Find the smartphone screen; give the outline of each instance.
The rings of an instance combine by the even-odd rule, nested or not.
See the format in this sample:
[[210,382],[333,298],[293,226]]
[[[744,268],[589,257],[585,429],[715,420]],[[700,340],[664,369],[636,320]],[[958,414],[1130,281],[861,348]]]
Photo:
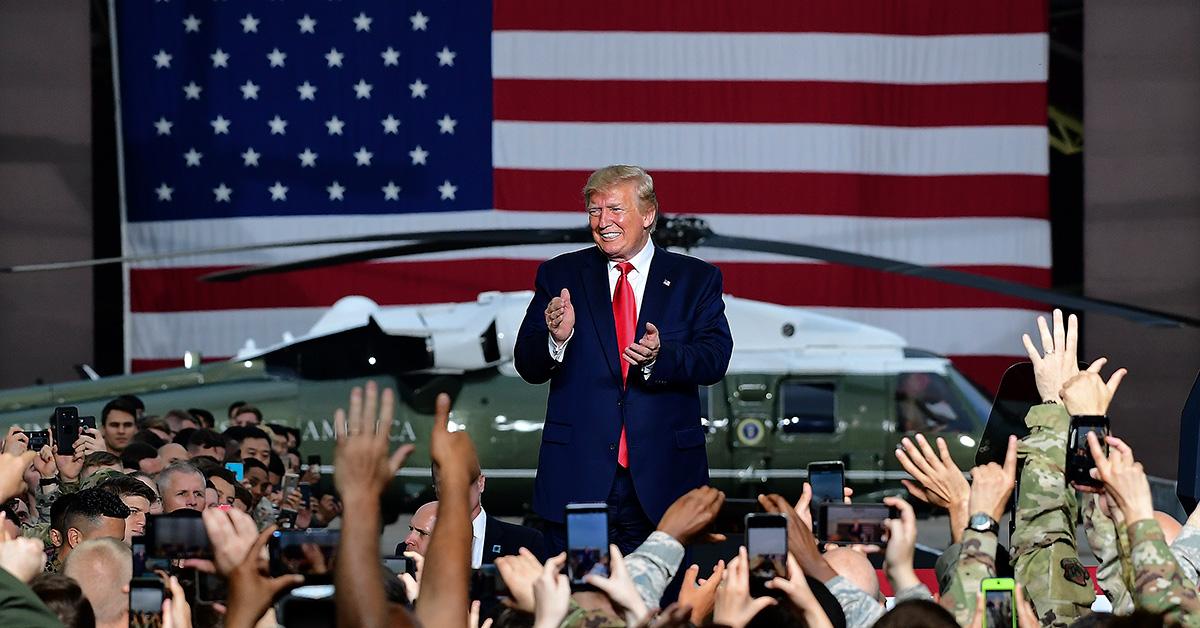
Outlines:
[[566,514],[568,553],[567,568],[571,583],[576,586],[584,585],[583,577],[590,574],[607,577],[609,560],[608,517],[606,504],[568,504]]
[[1069,438],[1069,447],[1067,455],[1067,476],[1068,482],[1090,486],[1103,486],[1101,481],[1091,478],[1090,472],[1095,466],[1087,440],[1087,433],[1095,434],[1104,452],[1107,453],[1108,447],[1104,437],[1108,435],[1108,420],[1102,418],[1080,417],[1072,420]]
[[808,466],[808,473],[809,481],[812,491],[812,502],[816,503],[832,501],[842,501],[844,494],[844,472],[842,462],[821,462],[813,463]]
[[875,503],[844,503],[830,502],[821,504],[819,512],[820,527],[825,536],[821,541],[845,545],[865,544],[886,545],[884,520],[897,516],[887,504]]
[[985,628],[1014,628],[1013,613],[1013,594],[1011,590],[987,590],[982,593],[985,597],[985,609],[986,619]]
[[198,511],[182,510],[174,513],[163,515],[149,515],[147,519],[146,538],[147,556],[161,558],[212,558],[212,548],[205,527]]
[[766,583],[776,577],[787,577],[787,521],[783,516],[775,514],[752,514],[746,516],[746,544],[749,562],[751,596],[777,595],[777,591],[765,587]]
[[397,575],[407,573],[410,561],[407,557],[399,556],[386,556],[382,558],[383,565],[389,570]]
[[340,541],[340,529],[319,528],[304,530],[275,530],[270,540],[269,547],[271,574],[275,576],[287,574],[303,574],[307,585],[332,582],[333,571],[337,556],[337,548]]
[[281,490],[283,498],[286,500],[291,493],[298,489],[299,476],[294,473],[286,473],[282,481],[282,486]]
[[129,604],[130,623],[131,628],[140,627],[160,626],[162,619],[162,605],[164,597],[163,584],[158,578],[136,578],[130,581]]
[[228,462],[223,465],[228,470],[229,470],[235,474],[236,479],[239,483],[243,481],[244,477],[244,463],[240,462]]

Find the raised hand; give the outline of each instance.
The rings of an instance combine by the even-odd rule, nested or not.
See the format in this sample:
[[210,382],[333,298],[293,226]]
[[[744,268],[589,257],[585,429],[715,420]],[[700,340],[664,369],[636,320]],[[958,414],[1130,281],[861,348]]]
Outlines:
[[724,493],[710,486],[703,486],[692,490],[682,496],[669,507],[660,520],[657,530],[668,534],[685,546],[698,542],[718,542],[726,540],[724,535],[705,532],[717,515],[725,499]]
[[1092,477],[1101,480],[1107,497],[1113,501],[1120,510],[1129,526],[1140,520],[1153,518],[1153,506],[1149,483],[1141,463],[1136,461],[1130,448],[1123,440],[1110,436],[1105,438],[1110,448],[1106,456],[1094,432],[1087,434],[1088,445],[1096,464],[1096,468],[1092,470]]
[[511,605],[516,609],[532,614],[535,610],[535,602],[533,590],[534,583],[542,572],[542,565],[533,554],[524,548],[520,548],[519,554],[510,556],[503,556],[495,558],[495,565],[510,594]]
[[650,364],[656,360],[661,344],[657,327],[647,321],[645,333],[641,339],[625,348],[622,357],[627,362],[634,366],[642,367]]
[[40,539],[25,537],[12,538],[5,531],[0,541],[0,567],[22,582],[27,583],[43,570],[46,560],[43,543]]
[[1084,371],[1065,381],[1059,395],[1067,411],[1073,416],[1087,415],[1102,416],[1107,414],[1107,409],[1121,382],[1127,373],[1127,369],[1121,368],[1114,372],[1106,383],[1098,372],[1106,360],[1101,357]]
[[82,430],[79,437],[74,444],[74,448],[77,454],[81,457],[91,453],[108,451],[103,439],[95,428],[87,428]]
[[18,455],[6,453],[0,455],[0,502],[3,502],[22,493],[24,489],[24,474],[38,454],[27,450]]
[[394,417],[395,402],[393,389],[387,388],[380,395],[375,381],[368,381],[364,390],[358,387],[352,388],[349,413],[339,408],[335,413],[334,418],[337,441],[335,449],[335,486],[346,503],[363,499],[377,501],[398,470],[414,449],[412,444],[403,445],[389,455],[389,438]]
[[649,616],[649,612],[636,587],[625,565],[623,556],[615,544],[610,546],[610,576],[606,577],[590,574],[584,577],[585,582],[607,594],[615,610],[621,613],[627,625],[638,625]]
[[1037,388],[1043,401],[1061,402],[1059,392],[1065,382],[1079,373],[1077,352],[1078,340],[1078,323],[1076,315],[1070,315],[1064,328],[1062,311],[1056,308],[1053,312],[1053,333],[1049,328],[1044,316],[1039,316],[1037,320],[1041,338],[1042,350],[1038,351],[1028,333],[1021,337],[1033,366]]
[[162,611],[163,628],[191,628],[191,609],[182,587],[175,576],[170,576],[165,583],[170,596],[163,600]]
[[566,560],[565,553],[546,561],[541,573],[533,585],[533,592],[535,600],[535,628],[554,628],[560,625],[561,621],[566,617],[569,606],[571,593],[569,581],[566,575],[559,573]]
[[271,578],[264,575],[259,568],[259,558],[276,527],[272,525],[263,530],[258,536],[243,560],[229,574],[229,592],[225,625],[229,628],[249,628],[255,625],[271,606],[275,598],[286,590],[302,584],[304,579],[302,575],[292,574]]
[[946,509],[950,515],[953,541],[957,542],[970,514],[967,510],[970,491],[970,485],[951,456],[945,440],[939,436],[936,440],[937,448],[936,454],[923,435],[918,434],[914,441],[906,437],[895,451],[895,456],[905,471],[912,475],[915,481],[901,480],[910,494],[928,504]]
[[685,572],[679,594],[678,601],[679,605],[689,607],[691,623],[697,626],[703,625],[708,616],[712,613],[715,600],[716,589],[722,580],[725,570],[725,560],[719,560],[712,573],[707,579],[698,579],[699,565],[692,564]]
[[886,497],[882,499],[885,504],[898,509],[900,518],[884,520],[884,524],[888,531],[888,544],[885,551],[884,570],[893,585],[893,590],[900,591],[920,583],[914,571],[914,557],[917,538],[917,530],[915,514],[912,507],[904,500],[897,497]]
[[575,314],[568,288],[563,288],[559,296],[551,299],[545,311],[545,321],[552,337],[560,345],[571,337],[575,321]]
[[21,427],[17,425],[13,425],[9,429],[4,438],[2,446],[0,446],[0,453],[5,453],[15,455],[19,455],[25,452],[28,447],[28,435],[24,433]]
[[731,562],[722,582],[717,591],[714,609],[713,623],[734,628],[743,628],[762,610],[777,603],[773,598],[765,596],[751,599],[749,587],[749,569],[747,553],[745,547],[740,547],[738,556]]
[[787,557],[788,578],[777,577],[766,583],[765,587],[781,591],[786,595],[788,600],[797,611],[804,617],[807,626],[811,628],[832,628],[831,622],[813,593],[808,583],[805,575],[795,558],[790,553]]
[[448,427],[450,408],[450,397],[442,392],[437,398],[433,428],[430,440],[430,455],[434,465],[438,467],[438,481],[442,483],[456,479],[461,481],[464,486],[472,481],[472,464],[477,458],[473,443],[465,431],[449,432]]
[[968,507],[970,513],[985,513],[998,521],[1002,516],[1009,497],[1014,489],[1016,474],[1017,448],[1017,440],[1015,436],[1010,436],[1003,466],[992,463],[975,467],[972,471],[972,481]]

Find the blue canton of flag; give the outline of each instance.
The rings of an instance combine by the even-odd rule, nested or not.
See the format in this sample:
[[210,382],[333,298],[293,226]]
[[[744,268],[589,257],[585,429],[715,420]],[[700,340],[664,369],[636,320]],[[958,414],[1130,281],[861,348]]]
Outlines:
[[155,2],[143,1],[116,2],[119,79],[127,218],[130,222],[264,216],[340,214],[391,214],[492,208],[490,2]]

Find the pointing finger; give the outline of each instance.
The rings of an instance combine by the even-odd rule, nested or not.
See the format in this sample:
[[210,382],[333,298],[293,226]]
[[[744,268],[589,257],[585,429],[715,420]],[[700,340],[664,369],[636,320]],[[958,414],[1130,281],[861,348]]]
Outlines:
[[1017,440],[1016,436],[1010,435],[1008,441],[1008,447],[1005,456],[1003,468],[1005,475],[1010,478],[1015,478],[1016,473],[1017,453]]
[[450,411],[450,398],[448,394],[444,393],[440,393],[437,398],[434,416],[433,429],[434,433],[441,432],[448,432],[448,418]]

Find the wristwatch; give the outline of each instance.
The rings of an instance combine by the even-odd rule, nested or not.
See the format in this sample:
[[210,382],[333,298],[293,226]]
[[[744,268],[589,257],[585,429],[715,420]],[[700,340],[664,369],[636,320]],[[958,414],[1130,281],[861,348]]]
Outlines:
[[999,522],[988,514],[980,512],[971,515],[968,521],[967,529],[979,532],[990,532],[994,534],[998,534],[999,526]]

